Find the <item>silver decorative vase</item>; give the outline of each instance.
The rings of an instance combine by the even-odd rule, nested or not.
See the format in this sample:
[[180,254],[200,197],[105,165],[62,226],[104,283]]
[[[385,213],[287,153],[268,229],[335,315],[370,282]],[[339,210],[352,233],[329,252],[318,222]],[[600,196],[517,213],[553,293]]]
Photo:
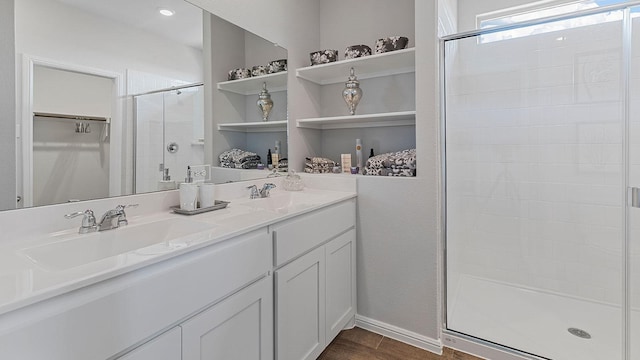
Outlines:
[[344,99],[348,106],[351,115],[355,115],[355,111],[358,104],[362,97],[363,93],[362,89],[359,86],[359,82],[355,74],[353,66],[350,70],[350,75],[348,80],[345,84],[345,88],[342,94]]
[[271,100],[271,96],[266,87],[266,82],[264,82],[262,91],[260,92],[258,102],[257,100],[257,105],[262,114],[263,121],[268,121],[268,117],[273,107],[273,101]]

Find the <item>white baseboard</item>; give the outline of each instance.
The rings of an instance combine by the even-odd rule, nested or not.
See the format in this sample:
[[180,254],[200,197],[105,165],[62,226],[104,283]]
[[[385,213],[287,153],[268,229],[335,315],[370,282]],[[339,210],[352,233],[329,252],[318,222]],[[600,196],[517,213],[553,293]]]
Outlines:
[[404,329],[379,321],[359,315],[356,315],[355,320],[355,325],[361,328],[387,337],[431,352],[440,355],[442,354],[442,343],[438,340],[427,337],[408,330]]

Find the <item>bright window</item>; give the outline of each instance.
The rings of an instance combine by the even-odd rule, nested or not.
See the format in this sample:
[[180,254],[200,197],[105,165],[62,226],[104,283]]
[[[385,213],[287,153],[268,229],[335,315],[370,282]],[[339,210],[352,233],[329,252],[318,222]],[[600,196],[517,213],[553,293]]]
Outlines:
[[[477,17],[477,28],[483,29],[512,24],[552,16],[567,14],[587,9],[591,9],[625,2],[625,0],[595,0],[581,1],[559,0],[544,0],[525,5],[479,15]],[[485,43],[522,37],[572,28],[622,20],[623,14],[620,10],[591,16],[581,17],[532,26],[525,27],[483,35],[479,38],[480,43]]]

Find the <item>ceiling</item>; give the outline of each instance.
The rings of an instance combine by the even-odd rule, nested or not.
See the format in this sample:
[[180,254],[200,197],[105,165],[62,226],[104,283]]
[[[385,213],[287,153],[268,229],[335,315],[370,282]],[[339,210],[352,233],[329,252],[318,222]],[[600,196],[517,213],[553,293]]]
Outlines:
[[[195,6],[183,0],[111,0],[107,1],[101,0],[57,0],[60,2],[99,16],[156,34],[187,45],[202,49],[202,10]],[[168,8],[176,13],[170,17],[164,16],[159,13],[160,8]]]

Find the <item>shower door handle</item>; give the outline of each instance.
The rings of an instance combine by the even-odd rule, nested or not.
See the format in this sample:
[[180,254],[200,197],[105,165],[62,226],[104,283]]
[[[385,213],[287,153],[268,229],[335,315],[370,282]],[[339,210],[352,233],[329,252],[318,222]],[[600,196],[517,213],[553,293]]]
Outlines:
[[630,204],[631,202],[631,207],[640,208],[640,188],[636,187],[631,187],[630,190],[631,199]]

